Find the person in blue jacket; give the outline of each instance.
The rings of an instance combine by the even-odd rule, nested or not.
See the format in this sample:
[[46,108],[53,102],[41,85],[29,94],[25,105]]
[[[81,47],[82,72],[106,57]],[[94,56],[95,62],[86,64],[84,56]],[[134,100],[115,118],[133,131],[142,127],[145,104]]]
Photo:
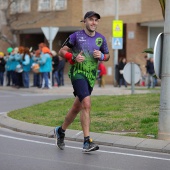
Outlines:
[[19,54],[18,53],[18,47],[17,47],[15,48],[14,48],[9,57],[10,66],[12,79],[12,86],[18,88],[19,88],[19,83],[18,76],[16,70],[16,68],[19,63],[16,59]]
[[39,66],[40,64],[40,68],[39,70],[42,75],[42,78],[45,82],[44,88],[42,89],[49,89],[49,80],[48,82],[49,78],[49,74],[52,70],[52,58],[50,50],[48,47],[43,47],[42,50],[42,54],[41,52],[40,58],[38,62]]

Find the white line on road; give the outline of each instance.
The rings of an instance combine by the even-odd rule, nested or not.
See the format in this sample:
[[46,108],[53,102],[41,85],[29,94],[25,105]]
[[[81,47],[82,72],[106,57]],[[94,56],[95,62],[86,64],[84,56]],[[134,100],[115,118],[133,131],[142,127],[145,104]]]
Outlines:
[[[125,153],[121,152],[114,152],[110,151],[98,150],[97,152],[112,154],[119,155],[129,156],[136,157],[144,158],[153,159],[159,160],[170,161],[170,159],[166,158],[157,157],[149,156],[134,154]],[[12,137],[13,136],[1,135],[0,133],[0,137],[12,139],[17,140],[29,142],[41,144],[50,145],[54,146],[55,144],[43,142],[31,140],[26,139],[22,138]],[[65,146],[68,148],[82,150],[82,148],[78,147],[69,146]]]
[[82,134],[84,132],[82,131],[78,132],[76,135],[75,133],[75,137],[76,137]]
[[0,112],[0,114],[6,114],[8,112]]

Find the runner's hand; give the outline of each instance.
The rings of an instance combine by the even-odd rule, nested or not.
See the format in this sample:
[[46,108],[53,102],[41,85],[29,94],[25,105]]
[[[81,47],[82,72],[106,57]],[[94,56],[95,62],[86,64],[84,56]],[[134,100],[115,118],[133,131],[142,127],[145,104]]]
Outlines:
[[93,53],[94,58],[96,58],[100,59],[101,57],[101,51],[97,50],[94,50]]

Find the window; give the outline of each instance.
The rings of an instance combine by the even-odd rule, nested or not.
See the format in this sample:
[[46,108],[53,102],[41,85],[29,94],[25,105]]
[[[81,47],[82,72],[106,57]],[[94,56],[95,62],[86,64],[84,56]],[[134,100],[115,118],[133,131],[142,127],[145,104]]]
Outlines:
[[38,5],[38,11],[47,11],[51,10],[51,0],[39,0]]
[[53,0],[53,10],[63,10],[67,9],[67,0]]
[[21,13],[24,12],[30,12],[31,10],[31,4],[30,0],[21,0],[20,5],[20,9],[19,9]]
[[11,14],[20,13],[30,12],[31,10],[31,0],[16,0],[11,4],[10,11]]
[[6,0],[0,0],[0,9],[2,10],[3,9],[7,9],[8,5],[8,1]]
[[38,7],[38,11],[49,11],[56,10],[54,11],[63,10],[67,9],[67,0],[39,0]]

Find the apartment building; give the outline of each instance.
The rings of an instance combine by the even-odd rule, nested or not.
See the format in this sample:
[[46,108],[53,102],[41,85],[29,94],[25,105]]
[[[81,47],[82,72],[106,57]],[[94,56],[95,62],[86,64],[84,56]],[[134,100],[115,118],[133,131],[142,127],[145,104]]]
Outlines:
[[[88,10],[93,10],[97,12],[101,15],[101,19],[97,31],[101,32],[107,39],[111,57],[109,62],[105,63],[108,71],[106,78],[106,84],[113,84],[115,67],[114,66],[114,51],[112,48],[112,22],[115,18],[116,12],[115,14],[116,9],[115,0],[0,0],[0,17],[1,35],[4,34],[11,39],[13,38],[8,27],[6,25],[5,16],[3,10],[7,8],[11,1],[15,1],[10,6],[8,11],[10,18],[18,16],[16,21],[12,23],[13,32],[17,35],[18,43],[20,45],[31,47],[36,50],[38,47],[38,43],[43,42],[49,43],[48,42],[42,31],[41,27],[58,27],[59,30],[53,41],[52,49],[58,51],[64,41],[72,32],[83,29],[84,25],[80,21]],[[123,20],[123,49],[118,50],[118,60],[122,57],[126,57],[128,62],[134,62],[140,65],[143,75],[145,71],[145,62],[143,50],[149,47],[154,47],[155,40],[158,34],[163,31],[163,26],[164,22],[160,5],[158,0],[118,0],[118,7],[117,12],[119,20]],[[6,51],[6,48],[10,46],[7,42],[0,40],[0,51]],[[65,73],[68,69],[68,65],[66,65]]]

